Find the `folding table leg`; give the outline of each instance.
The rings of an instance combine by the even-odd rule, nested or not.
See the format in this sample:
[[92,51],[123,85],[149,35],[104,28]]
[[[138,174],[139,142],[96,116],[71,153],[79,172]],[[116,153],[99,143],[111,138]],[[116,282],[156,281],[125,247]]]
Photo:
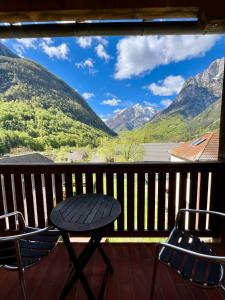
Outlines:
[[75,274],[76,276],[73,275],[71,280],[67,283],[62,292],[60,298],[60,300],[64,300],[71,289],[73,285],[76,278],[79,278],[81,282],[89,300],[95,300],[94,294],[93,293],[85,276],[82,270],[84,269],[81,267],[74,250],[70,242],[68,233],[64,232],[61,232],[67,250],[71,260],[73,263],[75,271]]
[[106,254],[101,244],[99,242],[98,248],[103,259],[110,273],[113,274],[114,271],[112,266],[110,260]]

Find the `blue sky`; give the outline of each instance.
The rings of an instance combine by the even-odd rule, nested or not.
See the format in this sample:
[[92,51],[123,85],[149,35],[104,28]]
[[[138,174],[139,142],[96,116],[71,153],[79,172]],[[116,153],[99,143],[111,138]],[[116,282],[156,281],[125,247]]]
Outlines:
[[8,47],[22,57],[34,60],[59,77],[85,97],[91,107],[103,119],[108,119],[115,111],[137,103],[150,105],[158,109],[162,109],[171,103],[179,92],[186,79],[202,71],[215,59],[225,56],[225,37],[216,35],[203,36],[172,36],[118,37],[92,37],[70,38],[20,39],[1,40]]

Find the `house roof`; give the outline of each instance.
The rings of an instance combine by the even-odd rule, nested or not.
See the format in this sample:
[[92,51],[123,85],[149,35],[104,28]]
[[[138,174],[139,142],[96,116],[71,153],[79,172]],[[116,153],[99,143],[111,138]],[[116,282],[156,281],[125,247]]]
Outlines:
[[169,153],[173,156],[175,156],[184,160],[193,161],[199,161],[218,160],[219,139],[219,135],[220,134],[211,132],[203,135],[198,138],[195,139],[184,143],[182,143],[178,146],[169,150]]
[[18,156],[12,156],[4,157],[0,159],[0,164],[6,164],[10,163],[17,164],[33,164],[31,163],[40,164],[46,164],[53,163],[53,160],[50,159],[38,153],[29,153],[31,154],[27,154]]

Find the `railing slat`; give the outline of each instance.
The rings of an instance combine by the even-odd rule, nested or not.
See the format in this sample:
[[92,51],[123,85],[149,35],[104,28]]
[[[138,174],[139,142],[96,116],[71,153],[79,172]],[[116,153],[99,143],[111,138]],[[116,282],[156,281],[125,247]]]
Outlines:
[[55,192],[56,200],[56,204],[62,201],[63,199],[63,195],[62,180],[62,174],[56,173],[55,176]]
[[138,221],[137,226],[138,230],[144,230],[145,226],[145,213],[144,215],[145,209],[145,173],[138,173],[137,176],[138,176],[137,185],[137,214],[138,212],[137,221]]
[[91,173],[87,173],[85,174],[86,178],[86,193],[93,193],[93,174]]
[[70,173],[66,173],[65,176],[65,184],[66,194],[66,198],[72,197],[73,195],[73,189],[72,178],[72,174]]
[[121,205],[121,209],[122,211],[118,219],[118,230],[124,231],[124,174],[118,173],[117,176],[117,199],[120,203]]
[[76,195],[83,194],[83,174],[81,173],[76,173],[75,176],[76,194]]
[[107,173],[106,176],[106,185],[107,195],[115,196],[114,195],[114,174],[110,173]]
[[103,194],[103,173],[96,173],[96,192],[102,194]]
[[168,229],[170,230],[174,227],[175,219],[175,208],[176,190],[176,173],[172,172],[170,173],[169,174],[169,183],[168,200]]
[[28,220],[28,224],[31,226],[35,226],[35,218],[34,211],[33,194],[31,178],[31,174],[24,174],[24,179],[25,191],[27,207]]
[[[9,174],[8,174],[4,175],[5,192],[6,198],[7,211],[10,212],[16,211],[15,210],[15,209],[13,201],[13,197],[12,184],[11,175]],[[16,224],[15,217],[10,217],[9,220],[9,226],[12,230],[16,229]]]
[[127,174],[127,229],[130,230],[134,230],[134,174],[129,174],[131,173]]
[[[187,172],[182,172],[181,174],[180,172],[180,176],[179,193],[179,197],[178,210],[184,208],[186,208],[186,200],[187,184]],[[183,219],[182,219],[181,223],[184,228],[185,224],[186,215],[183,215]]]
[[164,230],[165,228],[165,196],[166,178],[166,173],[163,172],[158,174],[158,217],[157,215],[158,230]]
[[42,183],[41,174],[34,174],[35,187],[36,197],[37,214],[38,222],[38,226],[41,227],[45,227],[45,214],[44,209],[43,194],[43,190]]
[[155,228],[155,173],[148,173],[148,229],[150,230],[154,230]]
[[46,199],[47,213],[48,221],[49,223],[49,219],[51,211],[53,208],[53,188],[52,175],[50,174],[46,174],[44,175],[45,183]]
[[[2,182],[1,178],[2,176],[0,173],[0,215],[1,215],[5,214],[4,207],[3,197],[2,190]],[[6,227],[5,219],[1,220],[0,221],[0,230],[4,230]]]
[[[198,189],[197,191],[198,185],[198,173],[196,172],[191,172],[190,175],[190,190],[189,207],[191,209],[196,209],[197,207],[197,195]],[[189,230],[193,230],[195,229],[196,219],[196,214],[189,214]]]
[[[112,173],[107,173],[106,176],[106,185],[107,195],[115,196],[114,195],[114,174]],[[113,230],[114,228],[114,223],[112,223],[108,225],[109,230]]]
[[[200,199],[199,208],[205,210],[207,209],[207,204],[208,186],[208,173],[206,172],[202,172],[200,176]],[[199,215],[199,226],[198,226],[200,230],[205,229],[206,227],[206,215]]]
[[21,175],[19,174],[15,174],[14,176],[15,190],[16,200],[17,210],[21,212],[23,215],[24,216],[25,216],[24,203],[22,188],[22,184]]

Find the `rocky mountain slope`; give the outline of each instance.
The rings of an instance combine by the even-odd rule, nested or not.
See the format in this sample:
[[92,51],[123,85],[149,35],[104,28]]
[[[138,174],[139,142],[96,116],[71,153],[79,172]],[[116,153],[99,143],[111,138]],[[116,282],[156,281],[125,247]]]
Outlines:
[[208,68],[194,77],[190,77],[185,83],[182,89],[176,98],[171,105],[161,112],[156,115],[154,119],[165,118],[165,117],[178,114],[182,116],[186,119],[191,119],[193,118],[202,112],[213,103],[221,98],[222,90],[223,75],[224,59],[222,58],[214,61],[210,64]]
[[24,101],[36,104],[40,107],[46,109],[53,108],[58,109],[64,113],[67,116],[77,121],[79,121],[97,129],[101,130],[108,134],[114,134],[95,113],[86,102],[84,98],[71,88],[62,80],[58,78],[40,65],[30,60],[24,59],[17,56],[6,47],[0,43],[0,99],[4,101]]
[[110,118],[106,121],[107,126],[109,127],[116,132],[118,132],[126,130],[131,130],[142,126],[146,123],[150,121],[157,111],[153,108],[149,106],[143,106],[138,103],[136,104],[131,106],[125,109],[123,109],[117,112]]

